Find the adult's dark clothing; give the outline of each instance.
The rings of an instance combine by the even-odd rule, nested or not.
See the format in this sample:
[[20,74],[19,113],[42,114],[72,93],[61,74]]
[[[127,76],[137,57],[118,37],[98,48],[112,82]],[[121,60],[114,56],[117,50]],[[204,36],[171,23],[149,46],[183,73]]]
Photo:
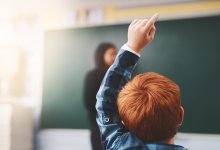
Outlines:
[[96,95],[101,84],[101,83],[106,71],[106,69],[101,70],[96,68],[88,72],[85,79],[84,92],[84,104],[87,110],[88,117],[89,119],[91,135],[91,139],[92,149],[95,150],[102,150],[102,147],[100,137],[100,133],[99,128],[96,121],[96,116],[97,112],[95,107],[96,101]]
[[84,104],[87,111],[88,116],[90,125],[91,137],[92,150],[102,150],[102,146],[101,142],[100,131],[96,121],[96,118],[97,112],[95,107],[96,103],[96,95],[98,91],[101,84],[103,78],[108,68],[108,67],[104,60],[104,56],[106,52],[109,48],[113,48],[116,49],[114,45],[111,43],[101,43],[97,48],[94,56],[95,64],[95,69],[92,70],[88,72],[85,79],[84,88]]

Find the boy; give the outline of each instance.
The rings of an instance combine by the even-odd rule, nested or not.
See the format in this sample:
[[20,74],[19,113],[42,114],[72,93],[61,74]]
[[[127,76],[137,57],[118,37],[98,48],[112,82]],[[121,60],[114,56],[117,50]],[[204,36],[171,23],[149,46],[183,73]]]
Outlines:
[[103,80],[97,95],[97,100],[96,107],[98,115],[97,116],[97,122],[99,126],[101,134],[102,144],[104,149],[119,150],[185,150],[183,146],[174,145],[174,137],[183,120],[184,111],[181,105],[179,87],[174,82],[163,76],[155,73],[147,73],[138,75],[129,81],[133,70],[140,56],[140,51],[153,40],[156,30],[154,24],[158,18],[158,14],[156,14],[148,20],[144,19],[134,20],[130,25],[128,31],[128,41],[120,50],[114,62],[107,72]]

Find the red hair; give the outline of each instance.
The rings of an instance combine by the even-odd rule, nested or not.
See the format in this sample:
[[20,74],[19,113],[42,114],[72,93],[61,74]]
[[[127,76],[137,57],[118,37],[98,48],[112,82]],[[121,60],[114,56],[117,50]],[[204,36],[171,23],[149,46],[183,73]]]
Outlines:
[[134,134],[141,139],[146,142],[156,142],[168,139],[174,137],[177,131],[180,119],[180,105],[181,107],[180,98],[180,91],[178,85],[169,79],[163,76],[156,73],[144,73],[136,76],[123,87],[118,96],[117,101],[118,108],[119,114],[125,126],[130,132]]

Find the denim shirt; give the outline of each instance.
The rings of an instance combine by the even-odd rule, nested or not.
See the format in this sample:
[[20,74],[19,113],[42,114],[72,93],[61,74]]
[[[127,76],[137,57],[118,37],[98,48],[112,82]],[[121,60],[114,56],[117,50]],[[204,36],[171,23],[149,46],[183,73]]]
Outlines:
[[118,54],[114,62],[105,75],[99,90],[96,97],[97,99],[96,107],[97,111],[97,122],[100,129],[103,148],[106,150],[185,150],[185,148],[181,146],[175,145],[166,144],[152,143],[145,143],[137,137],[125,129],[119,116],[116,102],[117,96],[119,92],[122,88],[131,78],[132,72],[134,69],[139,58],[137,55],[127,50],[121,49]]

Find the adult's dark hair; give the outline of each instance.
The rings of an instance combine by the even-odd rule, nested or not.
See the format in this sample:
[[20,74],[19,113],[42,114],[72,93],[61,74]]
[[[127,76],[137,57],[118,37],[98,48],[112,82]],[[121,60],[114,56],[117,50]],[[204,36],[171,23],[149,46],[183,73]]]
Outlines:
[[112,48],[116,49],[116,47],[113,43],[107,42],[103,42],[105,43],[100,43],[96,49],[95,54],[95,58],[94,56],[96,67],[102,69],[108,68],[107,67],[107,66],[104,61],[104,55],[107,49]]

